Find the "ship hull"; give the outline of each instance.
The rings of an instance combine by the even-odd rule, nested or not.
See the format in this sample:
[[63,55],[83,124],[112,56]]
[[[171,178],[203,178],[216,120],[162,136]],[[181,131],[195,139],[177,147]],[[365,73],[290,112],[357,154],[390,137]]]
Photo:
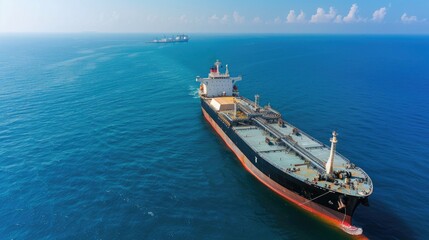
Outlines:
[[[317,187],[313,185],[295,178],[273,166],[256,152],[249,147],[235,132],[232,127],[228,126],[221,120],[213,109],[201,98],[202,111],[205,118],[230,149],[233,151],[245,169],[249,172],[258,180],[270,189],[285,199],[294,204],[333,224],[347,227],[351,226],[352,216],[356,208],[363,198],[353,196],[349,196]],[[340,198],[347,203],[345,207],[339,210],[339,202]]]

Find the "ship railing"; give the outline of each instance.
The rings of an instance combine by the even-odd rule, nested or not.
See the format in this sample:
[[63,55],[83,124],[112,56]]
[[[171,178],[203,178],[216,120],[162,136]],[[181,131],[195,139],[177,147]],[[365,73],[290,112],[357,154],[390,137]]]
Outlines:
[[268,110],[273,113],[277,115],[281,116],[281,113],[277,111],[270,107],[269,106]]
[[229,121],[229,116],[226,114],[222,112],[223,113],[219,114],[219,117],[228,127],[231,126],[231,122],[233,121]]
[[361,172],[365,177],[367,181],[367,183],[370,187],[370,193],[368,194],[371,194],[373,190],[373,184],[371,179],[368,174],[359,167],[355,167],[355,170],[357,170]]
[[224,117],[228,119],[229,122],[233,122],[233,120],[227,113],[221,112],[221,113]]
[[251,101],[243,97],[241,98],[242,102],[239,103],[239,105],[243,111],[244,112],[250,117],[257,117],[261,116],[263,117],[272,119],[279,118],[281,115],[278,113],[280,115],[276,116],[270,116],[266,114],[269,114],[270,112],[273,114],[277,114],[277,112],[271,110],[270,108],[268,111],[264,109],[261,111],[256,112],[254,109],[254,103]]
[[238,103],[237,105],[239,109],[245,113],[249,118],[253,117],[262,116],[262,113],[259,113],[251,111],[249,108],[241,103]]
[[242,103],[238,103],[237,105],[241,111],[242,111],[247,115],[251,115],[252,113],[250,110],[245,107]]
[[300,146],[295,142],[292,142],[287,138],[280,132],[271,126],[265,123],[264,124],[264,119],[258,117],[253,119],[256,123],[262,127],[276,137],[281,139],[282,141],[283,142],[296,152],[309,159],[320,173],[324,173],[325,170],[324,165],[325,163],[310,153]]
[[247,104],[248,104],[249,107],[253,107],[254,106],[254,102],[253,102],[246,98],[242,97],[241,100],[242,100]]

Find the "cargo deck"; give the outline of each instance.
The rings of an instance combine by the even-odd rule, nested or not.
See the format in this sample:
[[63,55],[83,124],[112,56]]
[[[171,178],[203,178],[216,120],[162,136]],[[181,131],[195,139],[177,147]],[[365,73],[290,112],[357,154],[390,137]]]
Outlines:
[[281,118],[280,114],[269,106],[263,107],[258,106],[255,102],[243,97],[230,97],[224,98],[214,98],[216,103],[220,103],[217,110],[210,97],[205,100],[216,111],[227,124],[231,125],[234,130],[253,150],[261,155],[264,159],[284,172],[296,178],[313,185],[349,195],[360,196],[366,196],[372,194],[372,185],[371,180],[363,170],[353,164],[346,158],[337,152],[335,152],[335,161],[333,167],[337,173],[342,171],[351,173],[349,185],[342,181],[336,180],[332,181],[324,180],[320,177],[325,171],[325,166],[330,154],[330,148]]

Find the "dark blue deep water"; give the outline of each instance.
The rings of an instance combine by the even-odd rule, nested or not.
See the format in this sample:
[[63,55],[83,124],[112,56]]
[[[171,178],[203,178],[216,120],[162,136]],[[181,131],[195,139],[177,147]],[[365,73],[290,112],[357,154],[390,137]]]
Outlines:
[[205,76],[216,58],[228,64],[233,75],[242,74],[244,79],[239,85],[241,94],[250,98],[257,92],[263,104],[269,103],[281,112],[287,120],[327,144],[332,130],[339,131],[338,151],[360,166],[371,176],[375,188],[368,208],[359,206],[353,222],[371,239],[425,239],[429,234],[429,75],[429,36],[349,36],[247,35],[236,36],[195,35],[188,44],[157,45],[144,43],[154,37],[149,35],[70,34],[66,35],[0,35],[0,239],[343,239],[349,237],[334,227],[329,226],[278,197],[247,173],[202,117],[196,89],[195,75]]

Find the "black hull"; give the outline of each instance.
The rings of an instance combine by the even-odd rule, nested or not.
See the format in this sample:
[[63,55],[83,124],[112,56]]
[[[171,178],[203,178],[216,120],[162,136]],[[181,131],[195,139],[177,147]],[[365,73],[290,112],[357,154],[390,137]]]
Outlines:
[[[269,163],[242,140],[234,131],[231,127],[226,125],[218,116],[216,112],[201,98],[201,104],[203,112],[206,118],[220,135],[224,134],[230,139],[225,139],[224,136],[221,136],[226,143],[230,140],[235,146],[229,146],[240,159],[239,155],[233,148],[238,148],[240,153],[248,159],[245,163],[241,158],[240,160],[249,172],[250,172],[263,183],[277,193],[291,202],[321,217],[326,220],[339,224],[348,226],[351,225],[352,217],[355,210],[359,203],[367,201],[366,197],[361,197],[346,195],[331,191],[318,187],[308,182],[304,182],[282,171]],[[339,210],[339,204],[340,198],[346,207]],[[257,158],[257,162],[252,160]]]

